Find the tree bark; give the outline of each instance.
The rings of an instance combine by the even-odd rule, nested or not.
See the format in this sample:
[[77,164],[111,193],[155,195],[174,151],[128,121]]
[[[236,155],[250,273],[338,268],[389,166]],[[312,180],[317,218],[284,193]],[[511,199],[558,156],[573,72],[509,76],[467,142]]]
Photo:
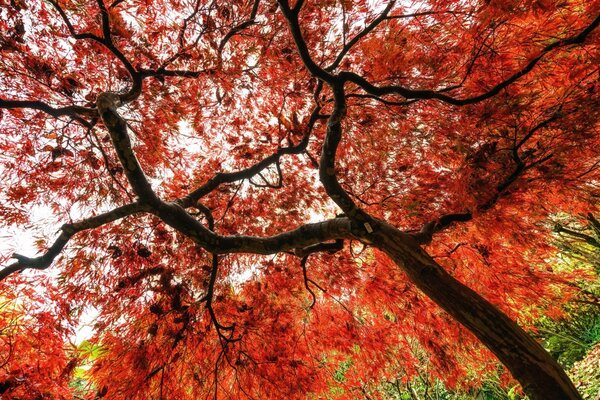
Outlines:
[[438,264],[408,235],[379,220],[372,234],[364,238],[383,251],[403,270],[417,287],[476,336],[487,348],[491,350],[521,384],[526,394],[533,400],[581,400],[580,395],[562,368],[545,350],[541,345],[501,311],[474,291],[451,276]]
[[335,152],[341,137],[341,121],[345,112],[343,86],[334,86],[335,105],[328,122],[327,132],[320,164],[320,178],[328,194],[342,209],[349,218],[338,218],[316,224],[307,224],[297,229],[266,238],[244,236],[222,237],[203,226],[199,221],[186,212],[180,204],[164,202],[154,193],[131,147],[125,122],[117,112],[120,100],[116,95],[109,93],[99,95],[97,105],[101,116],[110,133],[115,148],[124,167],[126,175],[136,193],[149,209],[166,223],[181,232],[212,253],[230,253],[247,252],[259,254],[269,254],[303,248],[330,240],[356,237],[367,243],[371,243],[389,255],[417,287],[460,323],[473,333],[509,370],[532,400],[581,400],[581,396],[558,363],[529,335],[497,308],[474,291],[452,277],[423,250],[411,235],[404,233],[384,222],[373,218],[357,207],[338,182],[335,175]]

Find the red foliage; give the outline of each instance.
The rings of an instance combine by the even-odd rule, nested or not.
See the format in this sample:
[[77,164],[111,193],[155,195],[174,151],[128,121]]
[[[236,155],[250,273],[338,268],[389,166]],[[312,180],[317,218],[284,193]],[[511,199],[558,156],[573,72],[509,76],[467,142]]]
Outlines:
[[[358,236],[347,237],[339,248],[326,238],[327,249],[314,253],[309,243],[272,250],[216,250],[151,208],[126,208],[150,201],[136,185],[135,165],[121,157],[124,147],[97,101],[101,93],[120,92],[119,118],[125,121],[135,155],[152,189],[165,204],[181,204],[202,226],[223,236],[244,235],[263,237],[286,232],[311,221],[332,219],[346,203],[333,196],[322,174],[335,174],[341,189],[361,210],[419,238],[418,231],[426,232],[425,249],[444,269],[524,326],[573,294],[566,282],[574,278],[546,268],[556,250],[546,244],[551,214],[597,211],[600,179],[598,1],[585,0],[368,2],[364,1],[250,2],[103,0],[0,1],[0,224],[4,227],[43,225],[33,210],[43,209],[57,225],[72,224],[38,242],[39,251],[52,256],[39,265],[22,256],[1,275],[26,268],[51,269],[10,275],[0,285],[0,355],[0,394],[19,398],[69,398],[69,381],[78,359],[70,356],[69,340],[86,308],[99,311],[91,341],[104,349],[88,371],[90,398],[131,399],[164,398],[305,398],[308,394],[377,399],[379,385],[387,379],[416,377],[415,364],[426,358],[432,375],[450,386],[473,386],[496,365],[487,348],[417,289],[385,254]],[[344,78],[345,113],[334,169],[319,172],[339,104],[327,77]],[[482,371],[478,377],[466,379],[467,370]],[[89,216],[111,215],[99,223]],[[122,215],[110,210],[125,206]]]
[[[2,295],[0,305],[0,355],[0,394],[6,399],[72,399],[70,384],[73,370],[79,361],[74,355],[73,348],[68,339],[72,331],[67,325],[73,321],[63,312],[52,305],[57,298],[50,293],[39,293],[43,290],[21,289],[17,291],[3,284],[1,285]],[[37,283],[48,284],[46,280],[38,280]]]

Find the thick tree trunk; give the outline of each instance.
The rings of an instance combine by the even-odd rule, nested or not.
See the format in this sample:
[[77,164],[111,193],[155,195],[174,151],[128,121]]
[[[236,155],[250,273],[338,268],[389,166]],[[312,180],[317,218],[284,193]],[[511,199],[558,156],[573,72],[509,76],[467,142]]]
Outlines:
[[485,346],[489,348],[510,371],[515,379],[520,382],[524,390],[532,400],[580,400],[581,397],[564,371],[542,346],[502,312],[475,292],[452,277],[416,244],[410,236],[384,223],[377,223],[377,229],[367,238],[376,246],[389,255],[403,270],[417,287],[474,334]]

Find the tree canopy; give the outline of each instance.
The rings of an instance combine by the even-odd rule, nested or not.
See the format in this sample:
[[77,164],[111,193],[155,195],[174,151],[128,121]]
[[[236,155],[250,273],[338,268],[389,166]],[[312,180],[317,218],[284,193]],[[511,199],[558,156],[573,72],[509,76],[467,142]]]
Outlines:
[[[536,316],[560,314],[560,305],[577,291],[570,283],[585,276],[551,269],[555,248],[548,242],[550,215],[597,213],[600,194],[599,69],[599,0],[443,0],[399,1],[263,0],[222,2],[210,0],[0,0],[0,223],[5,230],[26,229],[39,254],[2,253],[0,264],[0,394],[23,399],[74,398],[73,373],[83,365],[88,398],[133,399],[383,398],[382,385],[397,378],[409,380],[422,372],[415,364],[428,362],[430,374],[450,387],[473,387],[504,363],[504,380],[516,379],[532,399],[576,399],[580,396],[559,366],[527,332]],[[74,343],[74,334],[91,314],[93,335],[83,348]]]

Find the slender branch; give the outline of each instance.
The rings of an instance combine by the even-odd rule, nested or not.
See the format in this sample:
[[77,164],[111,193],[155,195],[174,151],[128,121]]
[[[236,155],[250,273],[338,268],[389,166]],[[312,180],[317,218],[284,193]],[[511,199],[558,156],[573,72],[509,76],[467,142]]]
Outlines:
[[131,101],[138,97],[141,93],[142,87],[142,78],[124,54],[114,45],[110,30],[110,26],[109,15],[103,0],[97,0],[101,12],[103,37],[98,36],[90,33],[77,33],[65,12],[59,4],[54,0],[48,0],[58,12],[72,37],[78,40],[92,40],[101,44],[115,56],[123,65],[127,70],[132,80],[132,85],[129,91],[120,95],[121,101],[126,102]]
[[[184,18],[178,33],[177,42],[179,46],[178,50],[161,64],[159,70],[164,70],[168,66],[185,54],[185,52],[197,46],[201,38],[209,29],[206,25],[201,28],[200,29],[195,38],[191,43],[186,45],[185,36],[189,23],[195,18],[200,10],[201,0],[196,0],[191,14]],[[210,8],[217,3],[213,2],[209,7]]]
[[[477,206],[477,210],[484,211],[491,209],[506,192],[509,187],[526,171],[537,165],[546,161],[553,156],[550,154],[526,165],[519,153],[519,149],[537,132],[544,128],[564,115],[559,110],[546,119],[537,124],[529,130],[518,143],[515,139],[515,144],[512,150],[512,157],[515,163],[514,170],[497,185],[495,193],[489,200]],[[430,221],[423,226],[420,231],[412,233],[414,239],[421,244],[427,244],[431,242],[433,234],[444,230],[456,222],[465,222],[470,221],[473,217],[472,212],[463,212],[447,214],[434,221]]]
[[[421,244],[427,244],[431,242],[433,234],[441,231],[447,228],[455,222],[466,222],[472,220],[473,216],[473,212],[465,212],[461,213],[453,213],[444,215],[435,221],[431,221],[424,225],[420,231],[411,234],[416,241]],[[492,208],[497,202],[506,192],[506,191],[523,173],[531,168],[544,162],[551,158],[553,154],[550,154],[526,165],[519,159],[512,173],[505,178],[502,182],[497,185],[495,194],[487,201],[477,206],[477,211],[486,211]]]
[[[436,99],[454,105],[460,106],[477,103],[490,98],[496,95],[502,90],[530,72],[545,55],[558,48],[579,44],[583,44],[586,39],[600,24],[600,16],[597,16],[588,26],[577,35],[559,40],[543,48],[538,56],[534,58],[520,70],[512,74],[510,77],[499,83],[485,93],[472,97],[461,99],[454,98],[439,91],[412,89],[397,85],[379,86],[372,84],[364,78],[353,72],[343,71],[338,76],[340,79],[354,83],[368,93],[377,96],[381,96],[391,94],[398,94],[408,99]],[[329,81],[333,80],[330,76]]]
[[[218,255],[213,253],[212,256],[212,267],[206,296],[203,298],[206,302],[206,307],[209,313],[212,322],[215,328],[224,351],[225,351],[225,346],[229,343],[240,341],[242,337],[233,337],[235,329],[235,325],[230,325],[226,326],[221,324],[218,320],[215,312],[212,306],[212,304],[214,297],[214,288],[218,272]],[[222,331],[228,331],[230,336],[226,336]]]
[[112,39],[109,16],[109,14],[103,0],[97,0],[98,5],[101,12],[103,39],[103,43],[108,50],[118,59],[119,59],[128,72],[132,80],[132,85],[129,91],[120,95],[121,102],[125,102],[132,101],[140,95],[142,90],[142,78],[130,61],[127,58],[115,45]]
[[275,153],[269,156],[249,167],[238,171],[225,173],[217,173],[214,177],[179,201],[180,204],[185,207],[193,207],[199,199],[211,192],[220,185],[226,183],[231,183],[245,179],[249,179],[256,175],[263,170],[274,164],[278,164],[283,155],[301,154],[306,151],[312,131],[317,120],[320,119],[320,113],[321,107],[317,106],[313,110],[308,122],[302,139],[298,144],[291,146],[278,149]]
[[96,0],[101,13],[102,29],[104,42],[108,45],[114,45],[112,39],[110,28],[110,24],[108,11],[105,5],[103,0]]
[[342,187],[336,177],[335,164],[335,155],[342,136],[342,127],[341,122],[345,115],[346,111],[345,95],[343,87],[339,84],[332,87],[334,94],[334,108],[328,121],[327,127],[327,131],[322,150],[319,166],[319,176],[327,194],[343,211],[348,217],[366,222],[370,219],[365,212],[360,209],[348,194]]
[[600,249],[600,242],[595,238],[589,235],[579,232],[573,230],[565,227],[561,225],[555,225],[555,231],[559,233],[564,233],[570,236],[581,240],[599,249]]
[[89,33],[78,33],[74,28],[68,17],[65,12],[56,0],[48,0],[53,7],[57,10],[72,37],[78,40],[88,39],[93,40],[100,43],[103,43],[103,39],[96,35]]
[[15,272],[29,268],[42,270],[48,268],[74,235],[79,232],[96,228],[106,224],[137,213],[148,211],[147,207],[140,203],[133,203],[116,208],[108,212],[73,223],[63,225],[60,229],[60,233],[57,239],[43,255],[31,258],[16,253],[12,257],[18,261],[0,270],[0,281]]
[[310,287],[309,283],[314,283],[308,276],[307,272],[306,263],[308,259],[308,256],[304,256],[301,260],[300,265],[302,269],[304,282],[304,286],[311,296],[312,300],[311,303],[308,308],[312,309],[316,303],[316,296],[314,292]]
[[218,47],[219,59],[223,49],[230,39],[241,31],[256,23],[255,19],[258,9],[261,0],[254,0],[253,6],[250,15],[248,19],[232,28],[223,38],[220,42]]
[[550,117],[542,121],[536,125],[531,129],[529,131],[514,147],[513,152],[515,153],[538,131],[546,127],[551,123],[558,119],[562,116],[561,111],[561,106],[551,117]]
[[330,72],[336,69],[340,64],[345,56],[352,48],[356,44],[364,37],[372,31],[382,22],[387,19],[389,13],[395,4],[395,0],[391,0],[381,14],[368,25],[361,31],[357,34],[347,43],[345,45],[336,58],[332,64],[325,68],[326,71]]
[[96,109],[73,105],[57,108],[49,105],[44,102],[36,100],[9,100],[0,98],[0,108],[7,109],[14,109],[27,108],[42,111],[56,118],[64,116],[69,116],[86,126],[90,126],[90,122],[80,117],[83,115],[91,116],[97,114]]
[[302,257],[300,264],[302,269],[304,284],[312,299],[309,309],[312,309],[316,302],[316,296],[313,290],[311,289],[309,284],[312,284],[323,292],[327,291],[313,280],[308,277],[306,264],[309,256],[312,254],[319,252],[327,252],[332,254],[343,249],[344,242],[341,238],[332,243],[321,243],[307,247],[303,249],[296,249],[295,254]]
[[279,0],[278,3],[285,18],[287,19],[289,28],[297,48],[299,54],[304,64],[311,74],[320,79],[328,83],[332,83],[339,80],[334,76],[324,69],[317,65],[311,57],[308,48],[301,31],[298,20],[298,13],[302,4],[300,0],[297,3],[295,9],[290,9],[288,0]]
[[486,43],[488,39],[498,28],[505,23],[502,21],[498,21],[494,26],[488,33],[474,53],[472,58],[468,64],[467,68],[460,82],[454,85],[449,86],[439,90],[439,92],[444,92],[451,91],[458,88],[463,86],[473,70],[474,67],[477,60],[480,56],[482,52],[483,48],[487,46]]

